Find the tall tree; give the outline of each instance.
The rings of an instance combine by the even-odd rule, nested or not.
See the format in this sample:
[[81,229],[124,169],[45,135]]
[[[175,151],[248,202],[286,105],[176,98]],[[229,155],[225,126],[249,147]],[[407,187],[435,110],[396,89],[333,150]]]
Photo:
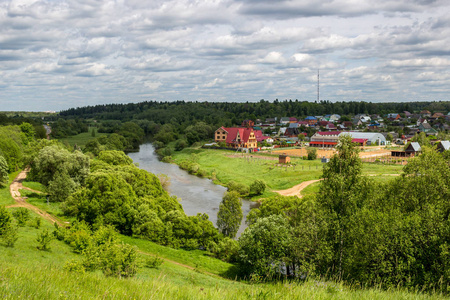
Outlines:
[[226,236],[233,238],[236,236],[238,230],[242,220],[243,216],[242,207],[242,202],[239,193],[235,191],[230,191],[225,194],[219,207],[219,211],[217,217],[217,225],[220,232]]
[[319,205],[323,208],[327,219],[328,233],[328,239],[333,250],[333,256],[331,268],[339,278],[341,277],[346,245],[346,233],[349,227],[349,219],[361,205],[362,199],[364,199],[363,192],[367,191],[364,186],[365,182],[361,176],[362,163],[358,154],[358,149],[354,146],[350,135],[345,135],[340,138],[336,148],[337,152],[324,167],[322,188],[318,196]]

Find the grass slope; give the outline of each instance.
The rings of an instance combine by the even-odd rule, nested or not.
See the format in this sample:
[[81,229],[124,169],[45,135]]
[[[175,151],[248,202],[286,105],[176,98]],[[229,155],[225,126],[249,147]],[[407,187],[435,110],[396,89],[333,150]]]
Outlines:
[[[338,283],[317,281],[299,282],[258,283],[238,282],[221,278],[217,275],[229,275],[233,266],[205,255],[203,251],[187,251],[168,248],[146,241],[122,236],[124,242],[137,246],[141,252],[173,260],[178,263],[165,261],[158,269],[141,268],[135,277],[126,279],[106,277],[100,272],[75,273],[66,271],[63,265],[70,260],[80,260],[81,256],[72,252],[71,248],[63,242],[53,240],[49,251],[38,251],[36,237],[44,229],[53,230],[53,225],[43,219],[40,229],[28,226],[20,227],[18,240],[12,249],[0,243],[0,298],[5,299],[439,299],[444,297],[437,295],[425,295],[397,290],[384,291],[377,289],[360,289],[344,286]],[[0,203],[10,203],[9,195],[0,192]],[[148,255],[140,254],[140,258],[143,262]],[[32,219],[39,217],[32,212]],[[184,266],[179,264],[191,266],[193,270]],[[12,211],[18,208],[8,208]]]

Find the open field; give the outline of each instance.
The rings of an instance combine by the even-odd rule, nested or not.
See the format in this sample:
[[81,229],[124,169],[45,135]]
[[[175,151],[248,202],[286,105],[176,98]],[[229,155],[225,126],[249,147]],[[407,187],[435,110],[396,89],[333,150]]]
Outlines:
[[[358,155],[362,158],[368,158],[387,157],[391,157],[391,149],[387,149],[383,147],[364,147]],[[302,157],[303,156],[307,156],[307,152],[306,148],[297,149],[277,150],[271,151],[271,153],[276,155],[285,154],[292,156]],[[329,158],[336,152],[335,149],[325,149],[317,148],[317,157],[320,158],[324,157]],[[402,150],[399,147],[398,150]]]
[[[86,144],[87,142],[91,140],[99,137],[109,135],[106,133],[98,133],[96,128],[95,127],[90,127],[88,131],[88,132],[78,134],[78,135],[73,136],[59,139],[62,143],[67,143],[71,146],[77,145],[79,147],[83,148]],[[93,128],[97,131],[96,132],[95,137],[92,137],[92,132],[91,132]]]
[[[275,194],[273,191],[289,189],[302,182],[306,181],[319,179],[322,174],[323,165],[319,159],[311,161],[295,157],[290,158],[292,165],[288,166],[282,166],[278,164],[277,155],[264,155],[264,153],[253,154],[248,154],[236,153],[231,151],[221,150],[187,148],[180,152],[175,152],[173,158],[175,163],[185,160],[190,160],[199,164],[201,168],[206,170],[215,181],[219,184],[225,185],[231,180],[250,185],[254,180],[259,179],[264,181],[270,189],[256,199],[263,198],[271,196]],[[388,165],[369,163],[363,163],[363,175],[382,176],[394,174],[400,174],[402,170],[402,166],[398,165]]]

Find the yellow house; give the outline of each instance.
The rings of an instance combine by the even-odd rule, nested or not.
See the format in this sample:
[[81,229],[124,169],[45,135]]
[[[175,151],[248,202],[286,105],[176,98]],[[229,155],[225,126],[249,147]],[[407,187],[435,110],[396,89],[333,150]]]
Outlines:
[[241,128],[233,127],[229,128],[221,127],[215,131],[215,142],[225,142],[227,145],[227,147],[234,148],[248,148],[250,149],[257,148],[257,141],[255,133],[252,128]]

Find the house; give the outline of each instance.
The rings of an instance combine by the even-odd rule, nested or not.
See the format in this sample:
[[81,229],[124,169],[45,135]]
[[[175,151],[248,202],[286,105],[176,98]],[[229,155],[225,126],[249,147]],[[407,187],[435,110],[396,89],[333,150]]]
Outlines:
[[311,147],[316,147],[331,148],[336,146],[339,138],[340,131],[328,131],[326,132],[316,132],[311,138],[311,140],[309,144]]
[[290,123],[290,118],[288,117],[282,117],[280,120],[280,124],[282,125],[286,125]]
[[412,117],[412,114],[408,111],[403,111],[403,113],[404,113],[406,118],[408,118]]
[[221,127],[215,131],[215,142],[225,142],[228,148],[245,148],[252,149],[257,148],[257,141],[255,131],[251,128],[243,128],[233,127],[229,128]]
[[428,123],[421,123],[418,128],[419,128],[420,133],[421,132],[425,132],[427,134],[436,134],[437,132],[437,130],[431,127],[432,126]]
[[309,122],[308,123],[308,125],[315,125],[318,121],[316,117],[313,116],[309,116],[305,118],[305,121]]
[[399,120],[401,118],[399,114],[395,113],[389,113],[387,116],[387,118],[391,121]]
[[297,123],[298,122],[297,118],[293,117],[290,117],[289,119],[289,123]]
[[420,115],[423,117],[431,117],[431,112],[427,110],[424,110],[420,112]]
[[244,120],[241,125],[241,127],[250,128],[250,127],[254,127],[255,125],[254,121],[250,120]]
[[288,127],[290,128],[287,128],[284,134],[285,136],[290,137],[298,137],[298,136],[300,132],[298,128],[294,128]]
[[405,150],[406,151],[391,151],[391,156],[396,157],[413,157],[422,150],[419,143],[417,142],[411,142]]
[[350,121],[346,121],[342,122],[342,124],[345,128],[350,129],[353,127],[353,123]]
[[417,127],[418,126],[423,123],[427,123],[428,121],[427,120],[423,118],[419,118],[416,123]]
[[439,112],[434,113],[431,117],[431,118],[435,119],[438,119],[440,117],[444,117],[444,114]]
[[333,114],[329,117],[329,121],[332,122],[336,122],[340,120],[341,116],[337,114]]
[[417,153],[421,151],[421,147],[419,143],[417,142],[411,142],[405,150],[406,153],[410,153],[410,156],[414,156]]
[[448,141],[441,141],[438,143],[437,144],[437,149],[439,152],[450,151],[450,141],[446,140]]
[[329,123],[325,126],[326,129],[330,131],[335,130],[337,130],[336,126],[331,122],[327,122]]
[[266,124],[270,126],[276,126],[277,118],[266,118],[265,123]]
[[304,126],[305,127],[309,127],[309,122],[307,121],[298,121],[298,125],[299,127]]

